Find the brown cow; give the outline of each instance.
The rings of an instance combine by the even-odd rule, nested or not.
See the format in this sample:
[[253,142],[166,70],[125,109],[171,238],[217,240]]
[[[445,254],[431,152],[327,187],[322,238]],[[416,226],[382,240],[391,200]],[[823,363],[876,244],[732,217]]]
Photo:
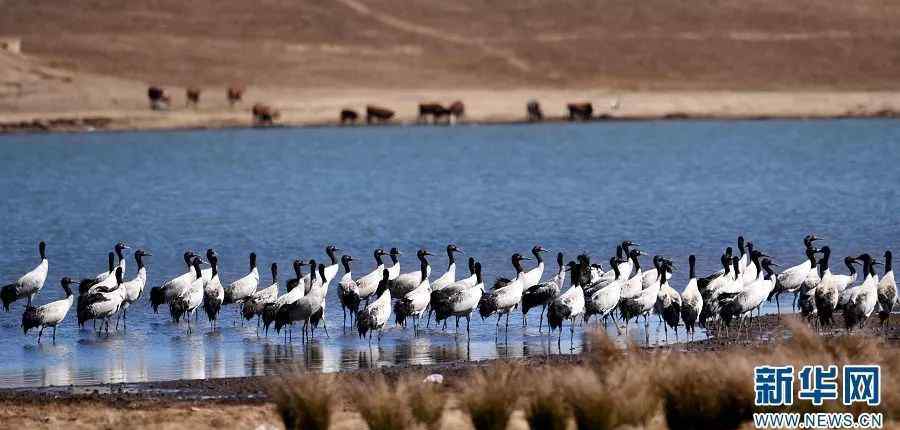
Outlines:
[[569,120],[574,121],[577,119],[584,120],[586,121],[591,119],[593,112],[593,108],[591,103],[587,102],[581,102],[577,103],[569,103],[567,106],[569,113]]
[[233,85],[227,88],[227,99],[231,107],[242,100],[243,93],[245,92],[245,87],[241,85]]
[[372,105],[366,105],[366,122],[370,124],[376,121],[379,122],[388,122],[393,117],[395,113],[393,110],[378,106]]
[[343,109],[340,113],[340,124],[343,125],[346,123],[355,124],[359,116],[357,112],[351,109]]
[[200,88],[194,87],[188,87],[186,90],[186,107],[190,107],[192,106],[196,108],[199,103],[201,92]]
[[539,103],[537,100],[529,100],[526,107],[527,109],[527,117],[529,122],[539,122],[543,120],[543,113]]
[[437,123],[439,119],[445,116],[449,116],[450,111],[442,106],[440,103],[432,102],[428,102],[424,103],[419,103],[419,109],[418,122],[428,122],[428,118],[430,115],[432,123]]
[[252,113],[255,125],[272,125],[275,119],[279,119],[280,112],[270,106],[260,103],[255,103],[252,108]]
[[457,100],[450,104],[448,109],[450,117],[450,122],[455,123],[459,121],[463,117],[465,113],[465,109],[464,105],[462,101]]
[[169,108],[170,97],[166,94],[164,89],[160,87],[156,86],[150,86],[147,93],[150,103],[150,108],[153,110],[164,110]]

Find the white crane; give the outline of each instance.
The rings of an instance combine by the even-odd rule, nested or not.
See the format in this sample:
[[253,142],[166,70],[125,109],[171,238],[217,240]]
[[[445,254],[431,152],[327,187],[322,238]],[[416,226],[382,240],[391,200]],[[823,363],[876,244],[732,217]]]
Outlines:
[[[283,327],[288,324],[293,325],[293,323],[303,321],[303,336],[304,342],[307,337],[308,330],[312,323],[311,332],[314,337],[315,324],[313,324],[313,319],[316,314],[323,310],[322,304],[327,290],[327,283],[323,282],[324,272],[325,265],[320,264],[316,264],[315,260],[310,260],[310,267],[314,267],[317,269],[311,271],[311,286],[309,294],[305,295],[292,303],[286,304],[279,309],[276,318],[275,332],[280,332]],[[292,331],[289,330],[288,336],[288,341],[292,340]]]
[[874,259],[868,254],[863,253],[855,259],[863,262],[864,281],[860,285],[849,288],[847,288],[841,296],[841,300],[843,303],[843,316],[848,334],[855,327],[863,327],[866,321],[874,311],[878,302],[878,279],[874,266],[881,263]]
[[689,256],[689,281],[685,288],[681,294],[681,317],[691,341],[693,341],[696,322],[703,307],[703,298],[698,287],[698,280],[695,273],[695,266],[696,258],[693,254]]
[[[384,250],[379,248],[374,251],[374,257],[376,264],[375,270],[356,280],[358,287],[358,292],[361,299],[365,299],[368,304],[369,296],[376,292],[382,277],[382,272],[386,270],[382,258],[385,254]],[[399,260],[395,264],[399,270]],[[399,256],[399,250],[397,254]],[[391,272],[389,271],[389,277]]]
[[41,343],[41,339],[44,328],[49,327],[53,327],[53,343],[55,343],[56,330],[59,323],[62,322],[73,303],[74,297],[71,287],[76,282],[68,277],[63,277],[60,284],[65,292],[65,298],[45,304],[39,307],[27,306],[22,317],[22,325],[23,331],[26,335],[31,328],[39,328],[38,343]]
[[884,252],[884,273],[878,285],[878,289],[879,317],[883,333],[886,328],[888,319],[893,308],[897,302],[898,294],[893,270],[892,269],[892,253],[889,249]]
[[[697,279],[697,287],[700,292],[702,300],[702,307],[698,319],[699,325],[704,328],[710,323],[718,318],[718,303],[717,298],[720,289],[730,282],[733,276],[731,270],[733,263],[730,247],[727,247],[725,252],[720,258],[720,262],[723,268],[703,278]],[[736,258],[733,264],[736,265]]]
[[[134,278],[124,283],[124,294],[122,306],[122,314],[123,324],[127,324],[127,309],[142,296],[147,280],[147,270],[143,258],[153,255],[142,249],[138,249],[134,254],[134,256],[138,270]],[[118,319],[117,324],[118,327]]]
[[456,332],[458,333],[459,318],[462,317],[466,318],[467,339],[470,335],[470,331],[469,327],[471,314],[478,305],[484,293],[484,286],[481,269],[481,264],[476,262],[473,266],[473,270],[475,273],[476,281],[474,285],[470,286],[458,283],[451,287],[447,288],[441,291],[451,291],[453,292],[447,299],[448,306],[441,308],[436,308],[436,320],[440,321],[452,316],[456,318]]
[[[654,284],[660,282],[660,276],[659,278],[658,268],[662,262],[666,258],[659,255],[655,255],[652,260],[653,268],[643,272],[641,282],[642,289],[648,288]],[[667,273],[667,277],[671,278],[672,273],[671,270]]]
[[522,260],[527,260],[531,259],[516,253],[511,256],[512,264],[516,271],[516,277],[512,280],[501,278],[495,282],[495,288],[490,292],[483,295],[479,303],[479,312],[483,320],[496,313],[498,315],[497,320],[497,328],[499,331],[499,322],[502,315],[506,314],[506,328],[508,331],[509,315],[510,311],[521,302],[524,285],[523,283],[524,271],[521,264]]
[[243,302],[241,310],[244,319],[249,321],[256,315],[258,320],[257,329],[257,335],[258,335],[262,311],[268,303],[272,303],[278,298],[277,263],[273,262],[271,268],[272,283],[268,287],[256,291],[249,295]]
[[241,278],[233,282],[224,288],[224,295],[223,304],[239,304],[243,306],[244,302],[257,290],[259,283],[260,277],[257,265],[257,256],[254,251],[249,254],[249,273]]
[[720,297],[720,316],[727,327],[733,318],[739,318],[738,329],[739,335],[744,315],[748,315],[748,338],[752,327],[752,312],[760,307],[765,301],[775,284],[772,266],[778,266],[766,257],[760,263],[758,250],[751,255],[751,261],[756,268],[755,272],[758,273],[756,280],[747,284],[743,290],[727,300],[726,297]]
[[836,275],[831,272],[829,265],[829,260],[831,252],[830,247],[826,246],[822,248],[823,257],[820,261],[822,274],[820,282],[815,291],[815,302],[820,326],[826,327],[833,325],[833,313],[838,304],[840,295],[857,277],[856,271],[854,267],[855,260],[852,256],[845,257],[844,261],[850,272],[850,275]]
[[203,307],[210,323],[214,331],[217,327],[218,316],[224,299],[224,289],[220,277],[218,269],[218,255],[214,252],[208,256],[209,263],[211,267],[211,273],[210,280],[205,283],[203,290]]
[[524,325],[527,326],[527,315],[529,310],[537,307],[541,307],[541,311],[539,319],[539,332],[541,332],[544,313],[548,305],[556,299],[560,292],[561,288],[565,281],[565,276],[564,257],[562,252],[558,252],[557,259],[558,271],[554,277],[545,282],[538,283],[529,287],[525,287],[522,298],[522,310]]
[[302,286],[303,294],[306,294],[311,286],[310,279],[311,274],[304,274],[302,268],[306,263],[299,259],[295,259],[292,265],[295,274],[295,278],[289,279],[286,284],[286,292],[292,292],[297,286]]
[[175,289],[180,290],[191,284],[196,276],[192,266],[192,261],[195,255],[192,251],[188,250],[183,254],[183,258],[188,271],[168,281],[157,287],[152,287],[150,291],[150,302],[154,313],[158,313],[158,309],[162,304],[170,302],[175,295]]
[[[262,320],[266,335],[268,335],[268,329],[272,322],[276,320],[278,310],[285,305],[293,303],[306,295],[308,290],[307,286],[312,287],[312,275],[315,275],[316,269],[311,270],[310,277],[305,278],[302,272],[303,265],[307,264],[299,259],[295,259],[292,264],[294,270],[297,277],[288,281],[287,291],[283,294],[279,295],[274,302],[268,303],[264,306],[261,315]],[[310,260],[310,264],[315,264],[315,260]]]
[[775,299],[778,314],[780,315],[780,295],[785,292],[793,293],[795,296],[794,304],[796,305],[796,297],[800,289],[815,265],[817,249],[809,245],[805,250],[806,259],[801,263],[791,267],[781,272],[776,278],[776,284],[771,295],[767,300]]
[[325,266],[319,263],[319,269],[320,279],[323,280],[319,285],[320,293],[320,308],[310,316],[310,323],[314,337],[314,332],[320,322],[323,324],[323,328],[328,338],[327,323],[325,316],[327,301],[327,297],[331,279],[325,279]]
[[[635,294],[627,296],[624,293],[620,299],[619,308],[625,321],[626,335],[630,320],[635,318],[644,317],[646,334],[649,340],[649,333],[647,329],[649,326],[648,316],[653,310],[656,303],[661,284],[666,282],[666,277],[669,270],[667,262],[661,262],[662,271],[658,271],[660,278],[655,282],[645,289],[640,290]],[[640,278],[637,277],[641,275],[637,259],[634,259],[638,272],[635,276],[640,283]]]
[[114,276],[117,282],[115,288],[110,291],[100,291],[87,294],[79,300],[77,312],[78,320],[79,325],[83,327],[84,323],[89,320],[101,320],[102,322],[98,331],[98,336],[103,329],[105,323],[107,336],[109,333],[109,319],[119,311],[124,295],[122,267],[117,267],[114,273]]
[[563,322],[566,320],[570,320],[570,350],[574,348],[574,328],[576,319],[584,314],[585,310],[585,301],[584,292],[581,286],[581,278],[580,274],[583,268],[578,264],[572,264],[573,275],[571,279],[572,284],[570,288],[553,300],[549,307],[547,314],[548,324],[551,332],[556,329],[559,329],[558,348],[560,347]]
[[523,276],[523,287],[527,289],[537,284],[541,281],[545,267],[543,259],[543,253],[548,252],[548,251],[538,244],[533,247],[531,251],[535,258],[537,265],[533,268],[525,272]]
[[810,320],[817,317],[817,310],[815,304],[815,292],[817,287],[821,280],[821,265],[817,262],[811,269],[807,276],[806,280],[802,283],[798,294],[797,305],[803,318]]
[[[406,318],[413,318],[414,336],[418,331],[418,320],[425,311],[430,302],[431,292],[431,285],[428,278],[428,263],[425,256],[430,254],[423,250],[420,250],[420,270],[413,273],[419,273],[420,278],[418,286],[404,295],[396,302],[394,310],[395,318],[398,325],[405,326],[405,322]],[[406,275],[401,275],[399,279]]]
[[[665,334],[665,339],[668,343],[668,328],[672,327],[675,331],[676,343],[678,339],[678,325],[680,320],[682,303],[682,297],[676,290],[669,285],[668,280],[670,271],[667,273],[661,273],[661,280],[656,302],[654,308],[657,313],[662,317]],[[665,266],[659,266],[668,268],[672,267],[672,263],[667,261]]]
[[[199,257],[194,257],[192,264],[195,274],[195,278],[187,289],[181,291],[170,303],[170,312],[173,320],[177,325],[184,316],[187,323],[189,333],[192,331],[191,320],[194,316],[198,307],[203,304],[204,290],[206,283],[202,275],[201,265],[202,261]],[[215,255],[212,254],[207,257]]]
[[359,288],[356,281],[353,281],[351,269],[352,256],[344,254],[341,259],[345,272],[339,282],[338,296],[342,307],[343,315],[342,329],[346,324],[347,312],[350,311],[350,320],[351,328],[356,314],[358,312],[360,301]]
[[423,277],[423,270],[425,279],[430,276],[431,266],[427,261],[426,257],[433,255],[421,248],[417,253],[417,257],[420,262],[420,270],[404,273],[390,281],[390,285],[392,297],[402,297],[419,286]]
[[476,262],[473,257],[468,257],[468,265],[471,276],[455,282],[448,286],[438,290],[432,289],[429,307],[430,308],[428,320],[430,324],[430,315],[433,311],[435,315],[435,322],[439,323],[443,321],[444,325],[442,330],[446,330],[446,320],[452,313],[453,304],[451,301],[457,294],[469,288],[474,287],[477,283],[477,277],[475,273],[475,266]]
[[456,266],[455,253],[463,253],[462,249],[453,244],[449,244],[446,250],[448,257],[448,269],[439,277],[432,282],[431,285],[432,290],[439,290],[448,286],[456,282]]
[[[339,269],[339,260],[337,259],[336,252],[343,251],[333,245],[329,245],[325,247],[325,252],[329,259],[331,263],[327,266],[325,266],[325,283],[327,284],[331,282],[337,274]],[[311,268],[310,270],[315,270]]]
[[379,282],[375,291],[376,299],[357,314],[357,327],[360,338],[364,338],[368,333],[371,344],[371,333],[377,330],[378,334],[377,338],[380,341],[384,327],[391,315],[391,294],[389,286],[389,274],[388,270],[382,269],[382,278]]
[[[126,263],[124,256],[124,251],[131,248],[123,242],[119,242],[114,245],[113,251],[111,254],[112,258],[118,257],[118,267],[122,268],[123,272],[123,276],[125,275]],[[113,276],[112,278],[113,270],[98,273],[94,278],[97,283],[106,280],[104,279],[110,278],[110,283],[106,286],[115,286],[115,281]]]
[[27,298],[27,305],[31,305],[34,297],[43,287],[48,274],[48,260],[46,256],[46,245],[44,241],[40,241],[38,246],[40,259],[39,265],[22,276],[15,282],[11,284],[3,286],[0,290],[0,300],[2,300],[5,311],[10,312],[10,306],[13,302],[22,298]]
[[[392,266],[386,268],[389,272],[389,280],[392,281],[396,279],[400,274],[400,270],[401,268],[399,258],[402,254],[397,247],[392,247],[389,251],[388,255],[392,261]],[[376,277],[375,285],[377,288],[377,283],[380,279],[381,274],[379,272]]]
[[629,279],[626,274],[626,281],[622,288],[621,295],[623,297],[630,297],[639,293],[642,289],[643,273],[639,260],[639,256],[646,255],[644,252],[638,249],[631,249],[627,257],[633,262],[634,274]]
[[596,315],[604,320],[604,325],[607,325],[609,317],[617,307],[621,296],[621,292],[626,280],[626,276],[619,271],[620,263],[619,258],[611,257],[610,262],[614,275],[614,279],[604,287],[595,290],[591,293],[584,291],[587,298],[585,306],[584,322],[588,323],[591,316]]

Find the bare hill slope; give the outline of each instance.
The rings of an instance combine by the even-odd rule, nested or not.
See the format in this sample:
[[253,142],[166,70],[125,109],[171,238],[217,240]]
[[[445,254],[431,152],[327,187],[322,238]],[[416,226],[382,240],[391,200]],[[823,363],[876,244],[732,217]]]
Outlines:
[[900,3],[887,1],[749,0],[682,1],[678,0],[560,0],[556,1],[516,0],[399,1],[389,0],[191,0],[126,1],[102,0],[48,2],[0,0],[0,32],[23,38],[23,51],[62,69],[170,85],[223,85],[230,82],[299,88],[357,88],[380,89],[421,88],[593,88],[695,90],[719,89],[740,90],[867,90],[900,89]]

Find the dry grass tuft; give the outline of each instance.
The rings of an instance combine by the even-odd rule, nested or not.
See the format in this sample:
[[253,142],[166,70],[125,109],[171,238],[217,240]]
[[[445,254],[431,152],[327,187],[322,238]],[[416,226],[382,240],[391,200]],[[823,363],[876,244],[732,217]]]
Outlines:
[[531,429],[566,430],[569,418],[572,414],[561,390],[558,383],[563,380],[561,372],[550,369],[544,369],[541,373],[539,378],[535,379],[536,383],[533,390],[529,395],[525,410],[525,418]]
[[412,427],[413,421],[407,402],[405,390],[402,384],[392,385],[380,374],[355,383],[350,390],[350,396],[357,410],[367,424],[370,430],[390,430],[395,429],[400,430]]
[[[627,369],[628,371],[615,371],[611,369],[603,376],[588,368],[578,367],[571,370],[562,381],[563,393],[575,419],[576,426],[578,430],[599,429],[609,429],[627,425],[636,426],[643,425],[657,413],[659,402],[652,385],[646,382],[653,372],[648,368]],[[627,370],[622,368],[617,370]]]
[[601,328],[586,331],[584,335],[585,345],[585,360],[589,363],[596,369],[603,371],[609,367],[625,358],[632,349],[633,344],[629,343],[626,349],[621,348],[614,339],[609,337],[605,329]]
[[476,370],[468,379],[460,399],[462,408],[468,413],[473,425],[476,430],[505,430],[519,395],[518,387],[522,382],[519,378],[523,376],[517,367],[510,365],[493,365],[483,369]]
[[279,414],[287,430],[328,430],[335,401],[336,384],[334,376],[309,373],[284,378],[274,385],[272,396]]
[[745,359],[737,353],[725,353],[719,356],[704,358],[685,356],[670,358],[661,364],[658,382],[664,413],[670,430],[692,429],[735,429],[752,418],[754,406],[754,390],[752,384],[753,366]]
[[447,400],[447,394],[441,385],[432,383],[423,383],[419,377],[410,377],[401,382],[408,397],[410,410],[415,420],[431,430],[435,430],[439,428],[440,422]]

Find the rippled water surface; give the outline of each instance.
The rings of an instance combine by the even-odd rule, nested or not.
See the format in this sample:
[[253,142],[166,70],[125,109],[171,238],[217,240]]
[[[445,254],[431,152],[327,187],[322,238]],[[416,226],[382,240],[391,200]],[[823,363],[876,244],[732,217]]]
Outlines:
[[[36,242],[47,240],[51,276],[35,302],[41,304],[62,297],[61,276],[84,277],[105,270],[107,252],[117,240],[154,252],[148,263],[151,287],[183,272],[182,252],[213,247],[219,252],[222,278],[226,283],[246,273],[248,252],[256,251],[262,268],[277,260],[282,269],[282,286],[294,258],[324,258],[323,247],[332,242],[358,258],[355,273],[371,271],[373,248],[397,246],[407,252],[401,263],[405,272],[415,267],[414,251],[422,246],[439,255],[432,259],[437,276],[447,267],[442,250],[450,240],[483,262],[487,280],[511,275],[510,253],[527,251],[536,243],[571,256],[587,250],[598,260],[607,260],[619,240],[639,241],[645,251],[672,256],[683,266],[670,283],[680,291],[686,282],[686,255],[696,253],[701,274],[715,269],[718,254],[742,232],[787,266],[802,262],[802,236],[811,231],[827,236],[836,255],[898,247],[900,123],[889,121],[640,122],[569,125],[350,128],[30,135],[0,136],[0,191],[4,220],[0,225],[0,283],[10,283],[37,263]],[[537,323],[523,331],[520,312],[513,313],[508,333],[497,337],[493,320],[472,319],[472,339],[432,330],[418,336],[392,327],[379,344],[368,345],[353,333],[342,334],[340,305],[332,290],[326,315],[330,337],[321,336],[309,344],[256,335],[255,323],[234,324],[232,308],[225,308],[221,331],[211,332],[203,320],[192,334],[170,323],[166,314],[154,315],[145,300],[130,309],[128,330],[100,337],[90,330],[78,330],[72,313],[60,327],[56,344],[21,335],[20,320],[25,303],[17,302],[10,313],[0,313],[0,387],[57,385],[254,375],[276,372],[283,364],[332,371],[362,367],[433,363],[559,353],[556,343],[537,333]],[[663,341],[654,323],[648,334],[651,344]],[[580,350],[579,326],[572,347]],[[563,353],[569,353],[568,335],[563,338]],[[644,333],[633,330],[632,335],[644,343]],[[129,279],[135,272],[129,255]]]

